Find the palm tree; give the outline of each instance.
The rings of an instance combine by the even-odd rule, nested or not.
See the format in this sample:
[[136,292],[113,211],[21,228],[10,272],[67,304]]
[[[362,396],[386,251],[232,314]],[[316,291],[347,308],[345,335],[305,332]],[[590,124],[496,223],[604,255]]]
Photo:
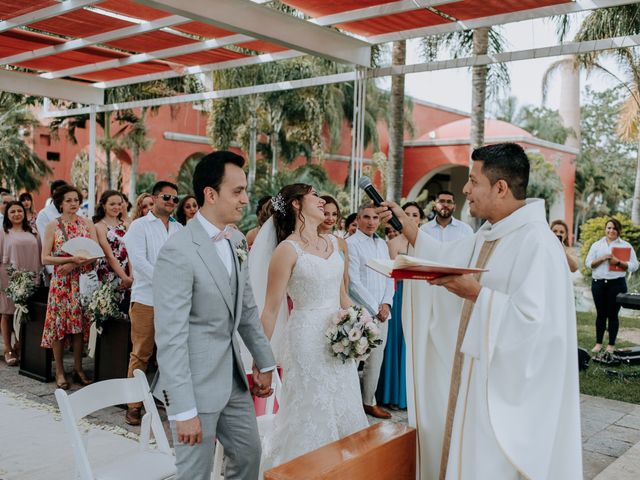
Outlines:
[[36,190],[40,185],[43,178],[52,173],[47,164],[35,154],[25,139],[32,133],[32,129],[39,125],[38,120],[29,109],[27,101],[24,97],[6,92],[0,92],[0,170],[2,174],[2,180],[10,190],[15,191],[19,189]]
[[[593,52],[578,56],[578,62],[587,69],[603,69],[598,60],[605,55],[611,55],[615,58],[627,77],[625,82],[621,82],[628,90],[629,96],[624,108],[619,130],[622,139],[631,142],[636,142],[638,150],[632,206],[631,219],[634,224],[640,224],[640,137],[637,126],[639,121],[640,101],[638,94],[640,83],[640,56],[636,49],[626,48],[605,52]],[[583,21],[576,36],[575,41],[593,40],[628,35],[637,35],[640,31],[640,5],[634,4],[623,6],[594,10]]]
[[[435,60],[444,48],[455,58],[472,55],[484,55],[492,53],[499,53],[504,50],[505,39],[497,28],[482,27],[474,30],[467,30],[426,37],[422,42],[423,54],[428,61]],[[477,148],[483,145],[484,139],[485,108],[487,95],[496,96],[509,82],[509,75],[507,66],[501,63],[497,64],[476,66],[472,67],[472,96],[470,138],[471,149]]]
[[[389,151],[387,167],[387,198],[399,203],[401,198],[402,193],[404,140],[404,126],[405,122],[404,118],[405,104],[405,79],[404,75],[397,75],[392,77],[390,109],[391,111],[389,126]],[[392,53],[392,65],[404,65],[406,62],[406,40],[393,42]]]
[[147,150],[151,146],[153,142],[147,138],[147,130],[145,120],[149,108],[143,107],[139,116],[132,122],[127,125],[121,132],[120,146],[127,148],[131,151],[131,163],[129,187],[130,196],[133,198],[136,191],[137,173],[140,153]]
[[[188,94],[200,91],[203,87],[194,76],[185,76],[138,84],[129,85],[105,90],[105,104],[118,103],[136,100],[144,100],[176,95],[182,93]],[[132,125],[138,122],[138,118],[132,110],[121,110],[114,112],[101,112],[96,115],[96,122],[102,129],[103,135],[98,143],[105,153],[105,161],[107,181],[107,188],[111,189],[113,185],[111,157],[111,152],[121,147],[118,140],[111,133],[111,125],[115,121],[122,125]],[[75,134],[77,128],[85,126],[89,118],[88,114],[69,117],[58,117],[53,119],[50,125],[52,133],[57,134],[61,127],[67,127],[67,138],[75,144],[77,140]],[[135,180],[137,174],[132,165],[132,175]],[[151,111],[157,111],[158,107],[151,107]],[[74,108],[76,104],[71,104],[69,108]],[[138,153],[145,149],[139,148]]]
[[[289,163],[302,154],[309,159],[323,149],[323,130],[327,129],[332,144],[338,141],[342,122],[342,92],[335,84],[316,87],[274,92],[218,100],[213,102],[208,127],[208,133],[215,148],[228,148],[236,141],[245,150],[250,152],[249,179],[253,188],[256,168],[255,153],[258,149],[265,156],[271,159],[271,178],[277,173],[279,161]],[[329,74],[337,72],[337,67],[326,60],[305,57],[284,62],[266,64],[216,72],[214,82],[218,90],[257,84],[265,84]],[[268,144],[258,144],[256,136],[263,134],[268,138]]]

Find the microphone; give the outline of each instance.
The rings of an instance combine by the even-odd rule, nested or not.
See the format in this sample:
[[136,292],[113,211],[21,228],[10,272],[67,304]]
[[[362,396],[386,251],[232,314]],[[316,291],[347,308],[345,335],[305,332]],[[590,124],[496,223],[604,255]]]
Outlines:
[[[371,180],[366,176],[362,176],[359,180],[358,185],[368,196],[372,200],[376,206],[380,206],[384,200],[372,184]],[[388,223],[398,232],[402,232],[403,227],[401,223],[396,216],[392,212],[392,216]]]

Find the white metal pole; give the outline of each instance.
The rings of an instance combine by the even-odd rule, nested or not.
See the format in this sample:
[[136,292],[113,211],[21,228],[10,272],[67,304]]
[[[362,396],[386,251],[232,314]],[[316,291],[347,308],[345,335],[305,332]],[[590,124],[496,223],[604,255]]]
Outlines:
[[89,144],[89,183],[88,188],[89,196],[88,200],[89,204],[89,217],[93,216],[95,207],[96,187],[96,106],[92,104],[90,107]]

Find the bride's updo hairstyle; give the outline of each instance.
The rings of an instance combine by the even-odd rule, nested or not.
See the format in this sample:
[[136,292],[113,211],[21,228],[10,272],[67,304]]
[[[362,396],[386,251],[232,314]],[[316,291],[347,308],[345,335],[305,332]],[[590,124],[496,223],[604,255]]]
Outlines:
[[307,184],[295,183],[282,188],[278,194],[271,200],[272,204],[274,224],[278,243],[283,242],[295,229],[296,221],[299,217],[304,227],[304,217],[301,211],[297,211],[293,204],[294,200],[298,200],[301,210],[303,197],[312,191],[312,186]]

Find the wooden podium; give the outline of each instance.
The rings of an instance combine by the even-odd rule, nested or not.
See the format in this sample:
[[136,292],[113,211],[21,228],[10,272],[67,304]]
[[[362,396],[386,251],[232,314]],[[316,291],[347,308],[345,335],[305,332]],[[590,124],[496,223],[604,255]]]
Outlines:
[[408,426],[389,422],[380,422],[333,443],[327,445],[267,471],[264,475],[264,480],[325,480],[342,478],[352,480],[416,480],[416,430]]

